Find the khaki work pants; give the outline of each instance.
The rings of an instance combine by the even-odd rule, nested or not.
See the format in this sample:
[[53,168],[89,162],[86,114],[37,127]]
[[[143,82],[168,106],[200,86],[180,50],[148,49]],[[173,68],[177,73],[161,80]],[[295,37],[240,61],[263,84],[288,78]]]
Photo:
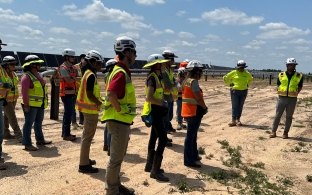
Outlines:
[[9,130],[9,125],[10,125],[14,132],[14,135],[17,137],[22,137],[22,133],[18,124],[18,123],[15,110],[16,104],[17,102],[15,101],[13,102],[7,102],[7,105],[3,107],[4,113],[4,125],[5,127],[4,132],[5,132],[4,134],[10,133]]
[[120,175],[121,164],[126,153],[127,148],[129,139],[130,129],[130,125],[123,124],[116,122],[112,121],[108,121],[107,124],[108,130],[111,135],[110,152],[110,157],[106,172],[106,185],[105,189],[107,195],[114,195],[119,193],[119,186],[121,185],[120,180],[119,173]]
[[84,165],[88,165],[89,163],[89,159],[90,149],[91,143],[96,131],[98,119],[98,114],[91,114],[83,113],[84,117],[84,126],[82,135],[81,140],[80,159],[80,164],[78,164],[82,166]]

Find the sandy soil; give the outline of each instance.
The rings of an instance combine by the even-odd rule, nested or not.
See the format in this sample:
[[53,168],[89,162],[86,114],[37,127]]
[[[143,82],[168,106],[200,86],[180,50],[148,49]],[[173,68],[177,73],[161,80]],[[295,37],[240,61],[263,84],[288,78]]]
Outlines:
[[[298,104],[294,115],[293,126],[290,132],[290,140],[281,139],[283,125],[279,126],[278,138],[269,139],[268,135],[275,113],[276,97],[275,86],[269,86],[262,81],[255,81],[249,92],[245,105],[242,120],[245,125],[241,127],[227,127],[231,117],[231,108],[229,92],[220,78],[209,78],[207,82],[202,81],[201,83],[209,110],[208,114],[204,116],[198,138],[198,146],[204,148],[207,156],[213,154],[211,160],[202,155],[202,168],[195,170],[183,166],[183,147],[186,130],[178,131],[172,135],[174,146],[166,149],[162,166],[171,182],[162,183],[150,178],[148,173],[144,172],[150,129],[144,126],[139,116],[135,118],[128,149],[122,168],[121,181],[127,186],[133,187],[137,194],[168,194],[171,190],[172,194],[180,194],[177,187],[182,180],[190,187],[195,189],[188,194],[237,194],[239,190],[219,183],[214,180],[199,180],[197,176],[201,173],[209,173],[219,170],[230,170],[222,164],[221,157],[226,158],[226,153],[220,147],[216,140],[228,140],[231,146],[241,146],[242,159],[244,163],[251,163],[261,162],[265,163],[264,173],[274,181],[277,175],[291,177],[294,185],[290,190],[297,194],[311,194],[312,184],[306,181],[306,175],[312,174],[312,149],[308,148],[308,152],[290,152],[300,141],[308,145],[312,143],[311,124],[311,107],[304,103]],[[82,128],[72,131],[80,138],[75,142],[62,141],[61,136],[61,121],[64,107],[60,104],[60,121],[49,120],[49,109],[46,110],[43,130],[46,139],[53,140],[53,144],[45,147],[40,147],[40,151],[32,152],[27,152],[22,145],[13,140],[5,140],[3,145],[4,155],[8,169],[0,172],[0,194],[104,194],[104,181],[106,166],[108,159],[107,153],[103,151],[103,124],[99,124],[91,149],[91,158],[96,160],[100,173],[90,175],[78,173],[78,169],[80,146],[80,139]],[[141,111],[144,99],[143,88],[144,78],[133,78],[137,91],[139,114]],[[298,98],[312,97],[312,83],[304,83],[304,89]],[[20,126],[23,126],[23,114],[19,105],[17,110]],[[177,121],[173,120],[173,124],[175,127]]]

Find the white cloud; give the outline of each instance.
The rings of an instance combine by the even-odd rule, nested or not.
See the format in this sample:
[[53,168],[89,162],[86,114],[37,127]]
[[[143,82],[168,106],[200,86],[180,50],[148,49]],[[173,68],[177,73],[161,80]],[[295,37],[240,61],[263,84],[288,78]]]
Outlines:
[[113,37],[114,35],[114,33],[108,32],[102,31],[104,32],[100,32],[98,36],[100,38]]
[[206,44],[210,44],[211,42],[215,42],[223,40],[217,35],[211,34],[207,34],[209,35],[206,35],[203,39],[199,41],[199,44],[206,45]]
[[244,48],[249,49],[253,49],[257,50],[255,49],[260,49],[262,45],[266,44],[266,42],[262,40],[252,40],[252,41],[247,44],[248,45],[243,46]]
[[64,14],[74,20],[78,20],[91,21],[89,22],[96,21],[116,22],[119,23],[123,28],[130,29],[138,29],[147,28],[147,29],[151,28],[151,26],[146,24],[143,22],[144,18],[140,16],[130,14],[128,12],[117,9],[109,8],[105,7],[103,3],[99,0],[93,0],[92,4],[87,5],[85,8],[79,9],[78,10],[77,6],[73,5],[68,6],[68,5],[63,6],[63,10]]
[[17,22],[24,23],[35,22],[39,22],[40,20],[38,16],[33,14],[28,13],[24,13],[19,15],[14,12],[13,10],[9,9],[4,9],[0,8],[0,21],[5,22]]
[[137,32],[124,32],[126,33],[121,33],[116,36],[118,37],[122,36],[126,36],[130,37],[135,40],[135,41],[140,39],[140,34]]
[[191,23],[196,23],[202,21],[202,19],[200,18],[188,18],[188,21]]
[[40,43],[42,45],[55,46],[67,44],[70,42],[66,39],[58,38],[49,37],[48,39]]
[[181,44],[182,46],[195,47],[196,47],[196,44],[190,42],[184,41],[182,41]]
[[178,33],[178,35],[179,37],[185,39],[194,38],[195,37],[192,33],[188,32],[182,32],[184,31]]
[[29,39],[36,39],[43,35],[43,32],[39,30],[35,29],[32,29],[31,27],[23,25],[21,25],[16,28],[17,31],[22,33],[26,35],[26,37],[24,38]]
[[15,0],[0,0],[0,3],[11,3]]
[[164,4],[165,2],[165,0],[136,0],[134,1],[138,4],[150,6],[151,5],[160,4]]
[[218,52],[220,50],[216,48],[205,48],[204,51],[207,52]]
[[184,10],[180,10],[175,14],[180,17],[186,14],[186,11]]
[[276,47],[275,48],[275,49],[280,50],[285,50],[289,48],[285,46],[278,46]]
[[304,46],[297,46],[296,48],[295,46],[295,51],[299,53],[304,52],[309,52],[310,51],[310,47]]
[[309,29],[303,30],[295,27],[291,27],[284,23],[268,23],[264,25],[259,27],[260,30],[263,31],[260,35],[257,36],[257,38],[264,39],[281,39],[290,38],[298,36],[306,35],[310,34],[310,30]]
[[63,27],[54,27],[50,28],[50,30],[52,33],[61,34],[72,34],[73,32],[73,31],[67,28]]
[[304,40],[306,39],[298,38],[300,39],[289,40],[291,41],[284,42],[282,43],[289,44],[304,45],[312,44],[312,41]]
[[237,52],[233,51],[230,51],[226,52],[226,55],[235,56],[239,56],[239,54]]
[[250,34],[250,32],[248,31],[243,31],[241,32],[240,33],[240,34],[245,36]]
[[221,9],[216,9],[212,11],[208,12],[204,12],[201,17],[202,17],[202,19],[207,21],[212,24],[219,24],[217,23],[228,25],[243,25],[256,24],[261,23],[264,19],[263,17],[259,16],[247,16],[247,14],[243,12],[239,11],[235,11],[231,10],[228,8],[219,8]]
[[158,35],[167,34],[176,34],[174,33],[176,32],[171,29],[166,29],[162,31],[158,30],[154,30],[152,34],[156,36]]

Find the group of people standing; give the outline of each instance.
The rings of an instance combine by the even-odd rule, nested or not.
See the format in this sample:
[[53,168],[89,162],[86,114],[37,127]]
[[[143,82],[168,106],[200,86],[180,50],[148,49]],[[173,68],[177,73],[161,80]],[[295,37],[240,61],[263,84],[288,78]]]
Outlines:
[[[71,133],[71,126],[77,127],[75,109],[79,111],[79,123],[83,125],[79,165],[78,171],[82,173],[97,173],[96,162],[89,157],[91,143],[96,131],[100,110],[104,111],[99,121],[105,123],[104,150],[109,150],[109,159],[106,170],[105,189],[107,194],[134,194],[134,190],[121,184],[120,177],[120,171],[123,160],[126,153],[130,136],[130,128],[136,115],[136,96],[129,66],[135,63],[136,56],[136,45],[132,38],[123,36],[116,39],[114,44],[115,58],[106,62],[105,73],[105,94],[102,98],[99,91],[101,91],[97,74],[101,69],[104,62],[103,56],[97,50],[91,50],[86,54],[80,55],[80,63],[75,65],[75,52],[71,49],[63,50],[64,62],[55,72],[53,76],[55,80],[59,80],[60,94],[64,107],[64,112],[61,135],[64,141],[76,141],[76,136]],[[147,159],[144,170],[150,173],[150,177],[160,181],[166,182],[170,179],[164,175],[165,171],[161,167],[165,148],[172,146],[172,140],[167,135],[176,131],[171,124],[174,102],[176,101],[177,130],[187,129],[184,145],[184,165],[188,167],[201,168],[200,158],[197,147],[197,135],[203,116],[209,112],[204,100],[203,91],[199,84],[205,68],[198,60],[186,60],[181,63],[178,69],[178,75],[175,79],[174,72],[176,55],[171,50],[166,50],[159,54],[151,54],[143,68],[150,69],[145,82],[145,100],[141,116],[142,120],[151,131],[147,149]],[[19,96],[18,87],[18,78],[14,71],[14,67],[18,61],[12,56],[4,56],[0,69],[0,158],[0,169],[5,169],[2,153],[2,146],[3,136],[10,124],[17,140],[25,146],[25,150],[32,151],[39,150],[31,143],[31,130],[33,125],[37,145],[51,145],[52,141],[45,139],[42,130],[42,124],[44,117],[44,110],[48,105],[47,86],[39,71],[44,61],[35,55],[27,55],[22,66],[24,74],[21,79],[22,106],[25,118],[25,122],[22,131],[19,128],[15,113],[15,107]],[[286,125],[283,138],[287,138],[298,95],[302,88],[303,76],[295,71],[297,63],[293,57],[286,60],[287,71],[279,74],[277,83],[279,97],[271,137],[276,137],[276,129],[282,114],[286,108]],[[244,103],[253,77],[246,69],[246,62],[240,59],[237,64],[237,68],[224,76],[224,83],[230,87],[232,106],[232,120],[228,126],[242,126],[241,117]],[[187,125],[183,124],[185,120]]]

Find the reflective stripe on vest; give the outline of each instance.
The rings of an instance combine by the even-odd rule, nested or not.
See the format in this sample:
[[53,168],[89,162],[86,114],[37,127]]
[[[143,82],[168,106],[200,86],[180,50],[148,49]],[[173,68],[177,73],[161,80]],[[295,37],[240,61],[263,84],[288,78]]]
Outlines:
[[[60,96],[70,95],[72,94],[76,94],[77,91],[76,86],[76,81],[70,82],[66,82],[64,78],[62,78],[60,84]],[[66,66],[64,62],[60,67],[60,69],[62,68],[66,70],[71,78],[76,78],[77,76],[77,70],[72,66]]]
[[191,86],[194,79],[189,78],[188,77],[184,83],[183,89],[182,104],[181,116],[184,117],[191,117],[196,116],[197,107],[198,103],[195,98],[195,96],[192,90],[192,88]]
[[293,97],[297,97],[298,95],[298,85],[302,77],[302,74],[295,72],[296,73],[292,76],[290,82],[286,73],[287,72],[282,72],[277,76],[279,76],[279,80],[281,83],[278,88],[278,95],[283,96]]
[[[83,113],[92,114],[98,114],[100,109],[97,105],[88,98],[87,93],[87,80],[89,77],[90,76],[95,74],[90,70],[88,69],[85,73],[82,79],[82,84],[80,88],[79,89],[76,102],[76,109]],[[94,87],[93,89],[93,93],[96,98],[100,100],[100,87],[97,81],[97,79],[95,79]]]
[[[160,81],[159,80],[158,76],[153,72],[149,74],[146,80],[147,81],[150,77],[154,77],[156,82],[156,87],[155,91],[153,95],[154,98],[159,100],[163,100],[163,89]],[[141,116],[147,116],[151,111],[151,103],[146,101],[145,100]],[[147,92],[148,88],[146,84],[145,87],[145,93],[147,97]]]
[[130,113],[122,113],[118,112],[112,107],[110,102],[109,102],[108,98],[105,99],[105,109],[101,118],[101,121],[105,121],[112,120],[119,121],[128,124],[132,124],[134,117],[135,119],[136,113],[136,101],[134,85],[133,85],[131,80],[129,76],[125,70],[117,64],[114,67],[108,78],[107,83],[106,92],[105,96],[107,97],[108,92],[108,86],[109,86],[112,79],[118,72],[123,72],[126,78],[125,95],[122,99],[118,99],[119,104],[122,106],[126,106],[130,108]]
[[[25,74],[30,78],[32,82],[34,87],[31,90],[29,87],[28,91],[29,101],[28,105],[32,107],[42,107],[47,108],[48,104],[47,89],[46,85],[42,85],[40,81],[30,72],[26,72]],[[22,99],[22,104],[24,104],[23,101]]]
[[10,77],[10,82],[13,87],[8,93],[6,97],[6,101],[9,102],[13,102],[17,101],[17,100],[19,96],[18,85],[19,80],[18,77],[15,72],[11,73],[13,74],[13,78]]

